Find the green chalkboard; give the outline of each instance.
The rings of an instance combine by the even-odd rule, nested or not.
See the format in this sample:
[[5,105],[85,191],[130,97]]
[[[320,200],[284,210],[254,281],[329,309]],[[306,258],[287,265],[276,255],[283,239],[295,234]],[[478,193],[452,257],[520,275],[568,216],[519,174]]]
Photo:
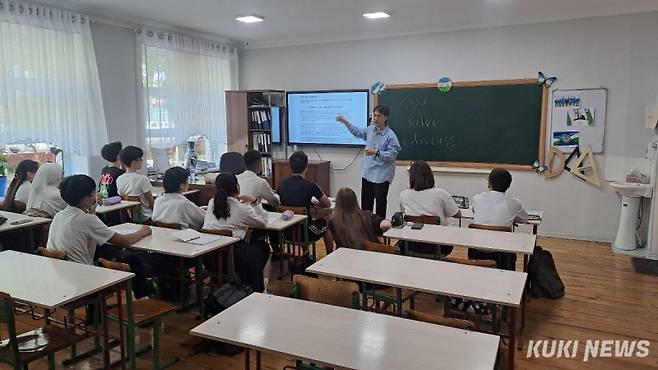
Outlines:
[[543,146],[544,117],[543,100],[544,88],[529,80],[489,82],[485,85],[460,84],[456,82],[448,93],[442,93],[433,85],[411,85],[389,86],[378,98],[378,104],[384,104],[390,107],[389,125],[396,132],[402,147],[397,160],[424,160],[449,164],[480,164],[484,167],[494,164],[505,164],[511,167],[529,166],[540,157]]

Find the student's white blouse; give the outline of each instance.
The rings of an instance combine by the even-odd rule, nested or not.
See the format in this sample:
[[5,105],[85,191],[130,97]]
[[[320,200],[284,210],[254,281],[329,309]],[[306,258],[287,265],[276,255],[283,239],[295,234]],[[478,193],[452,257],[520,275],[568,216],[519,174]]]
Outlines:
[[155,199],[153,211],[151,217],[153,221],[181,224],[185,227],[191,228],[197,230],[201,229],[203,225],[205,216],[205,212],[183,195],[179,193],[166,193]]
[[233,237],[244,239],[249,228],[258,228],[266,226],[268,218],[267,212],[263,209],[261,205],[256,205],[244,204],[234,197],[229,197],[228,201],[230,212],[229,218],[218,219],[213,213],[214,205],[214,198],[209,202],[203,227],[205,229],[220,230],[218,229],[231,230],[233,233]]

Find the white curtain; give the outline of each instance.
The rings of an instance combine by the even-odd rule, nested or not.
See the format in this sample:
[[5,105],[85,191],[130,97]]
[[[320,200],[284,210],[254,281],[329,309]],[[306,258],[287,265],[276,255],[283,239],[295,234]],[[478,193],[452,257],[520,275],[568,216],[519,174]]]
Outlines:
[[237,50],[233,47],[214,42],[152,29],[138,29],[136,32],[141,54],[147,144],[155,148],[169,148],[185,143],[190,136],[202,135],[208,138],[215,154],[226,152],[226,128],[225,91],[236,87]]
[[19,1],[0,0],[0,145],[21,142],[42,142],[55,144],[67,152],[82,155],[98,155],[103,144],[107,143],[107,133],[97,69],[88,17],[75,13]]

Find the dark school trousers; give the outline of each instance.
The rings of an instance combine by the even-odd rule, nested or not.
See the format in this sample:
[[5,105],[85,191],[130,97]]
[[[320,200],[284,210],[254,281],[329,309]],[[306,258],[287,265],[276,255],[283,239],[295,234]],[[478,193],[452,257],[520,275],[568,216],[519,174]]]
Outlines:
[[386,218],[387,202],[387,197],[390,184],[389,182],[378,183],[374,183],[362,178],[361,201],[361,209],[373,212],[373,206],[376,199],[376,210],[374,213],[383,218]]

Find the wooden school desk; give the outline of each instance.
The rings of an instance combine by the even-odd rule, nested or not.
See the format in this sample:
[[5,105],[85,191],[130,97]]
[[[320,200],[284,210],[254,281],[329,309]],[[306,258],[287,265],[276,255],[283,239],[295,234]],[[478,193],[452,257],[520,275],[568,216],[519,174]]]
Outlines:
[[494,252],[519,253],[524,254],[524,267],[523,271],[527,271],[527,257],[533,254],[536,241],[536,235],[532,234],[507,232],[473,229],[449,226],[425,224],[421,230],[412,230],[410,223],[405,223],[402,228],[392,228],[384,233],[384,237],[407,241],[470,247],[487,252]]
[[52,220],[47,218],[28,216],[21,214],[3,211],[0,211],[0,215],[8,219],[4,224],[0,225],[0,233],[24,231],[28,237],[28,244],[31,246],[32,250],[36,250],[35,239],[34,234],[42,227],[44,227],[49,224]]
[[127,210],[141,206],[141,203],[136,201],[128,201],[122,200],[120,203],[108,206],[100,205],[96,207],[95,212],[100,217],[105,221],[108,214],[115,212],[119,212],[120,218],[120,222],[126,222],[126,214]]
[[[344,248],[340,248],[309,267],[306,271],[312,273],[367,283],[380,284],[396,288],[400,298],[402,288],[433,294],[479,301],[509,307],[511,320],[507,335],[510,339],[509,347],[510,369],[513,369],[514,349],[516,337],[516,309],[521,306],[527,277],[526,273],[458,264],[427,259]],[[402,315],[401,306],[398,302],[398,314]],[[367,299],[363,287],[363,303]]]
[[[542,223],[543,219],[544,211],[528,211],[529,215],[538,217],[538,219],[531,219],[524,221],[518,223],[523,224],[532,225],[533,229],[533,234],[537,234],[538,230],[538,226]],[[463,219],[470,220],[474,220],[474,214],[473,209],[470,208],[466,209],[460,209],[461,213],[461,218],[459,218],[459,225],[461,228]]]
[[492,335],[468,331],[369,312],[259,293],[254,293],[190,331],[192,335],[246,347],[245,360],[245,369],[249,369],[249,349],[257,350],[257,369],[260,369],[260,351],[289,356],[314,363],[339,369],[380,370],[404,370],[449,369],[490,370],[494,367],[500,337]]
[[[0,252],[0,290],[9,294],[18,302],[43,308],[50,311],[94,294],[99,294],[103,324],[104,339],[103,344],[105,370],[110,368],[109,345],[109,336],[107,318],[106,293],[118,285],[128,281],[135,274],[126,272],[106,269],[93,266],[12,251]],[[123,313],[119,309],[119,321]],[[117,305],[121,306],[120,297]]]
[[[183,290],[184,288],[184,282],[183,275],[185,271],[184,266],[184,259],[194,259],[196,262],[196,298],[201,317],[204,318],[204,309],[202,289],[203,289],[202,274],[198,272],[203,271],[202,260],[203,256],[231,245],[239,241],[240,239],[232,237],[213,235],[218,240],[202,245],[198,245],[177,240],[172,234],[178,231],[166,228],[151,226],[152,234],[129,246],[129,248],[178,257],[180,261],[179,271],[181,284],[181,309],[185,306]],[[126,223],[110,227],[115,233],[126,234],[136,231],[143,225],[137,224]]]

